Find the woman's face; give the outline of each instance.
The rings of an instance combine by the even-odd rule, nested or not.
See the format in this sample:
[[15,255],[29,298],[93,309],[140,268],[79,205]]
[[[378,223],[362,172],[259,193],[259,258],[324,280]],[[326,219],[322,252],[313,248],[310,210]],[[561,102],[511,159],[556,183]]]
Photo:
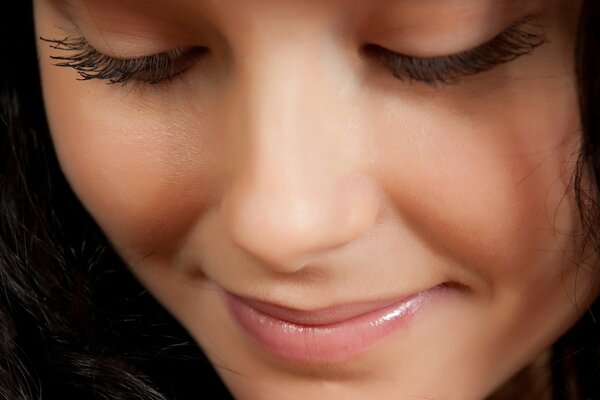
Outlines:
[[[553,0],[376,0],[279,1],[37,0],[35,15],[39,45],[44,94],[52,136],[62,168],[78,196],[141,282],[193,334],[237,399],[481,399],[543,353],[572,324],[594,295],[587,269],[581,266],[581,229],[569,184],[577,156],[579,127],[573,60],[578,2]],[[76,68],[55,67],[62,61]],[[81,80],[75,68],[91,79]]]

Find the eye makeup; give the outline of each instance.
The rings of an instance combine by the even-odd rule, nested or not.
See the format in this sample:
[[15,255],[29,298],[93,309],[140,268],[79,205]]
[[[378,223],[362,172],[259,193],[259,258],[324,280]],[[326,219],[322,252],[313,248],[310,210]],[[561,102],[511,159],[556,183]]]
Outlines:
[[69,36],[63,39],[40,39],[50,43],[51,47],[57,50],[66,52],[70,54],[58,56],[51,56],[56,66],[74,68],[79,74],[81,80],[90,80],[94,79],[105,80],[111,84],[119,83],[124,84],[131,81],[154,84],[169,80],[183,73],[192,66],[197,59],[207,53],[208,49],[204,47],[194,47],[186,49],[174,49],[152,55],[129,59],[116,58],[105,55],[93,48],[83,36]]
[[431,86],[448,85],[457,83],[463,78],[479,74],[533,52],[538,47],[547,42],[545,35],[532,31],[534,17],[528,17],[515,23],[489,41],[474,48],[458,53],[444,56],[432,57],[415,57],[399,53],[374,44],[365,45],[363,49],[365,54],[383,63],[392,73],[395,77],[403,81],[421,82]]
[[[436,86],[456,84],[464,78],[482,73],[531,53],[547,41],[545,35],[534,32],[533,17],[528,17],[515,23],[486,43],[460,53],[433,57],[416,57],[394,51],[375,44],[367,44],[361,48],[364,55],[381,63],[399,80],[414,83],[421,83],[431,86]],[[172,49],[161,53],[129,59],[112,57],[101,53],[93,47],[89,43],[82,35],[70,35],[63,39],[40,38],[49,43],[52,48],[66,54],[50,56],[57,66],[72,68],[78,72],[81,80],[103,80],[110,84],[126,84],[130,82],[154,84],[165,83],[177,76],[184,73],[201,57],[209,53],[209,49],[205,47],[194,47],[183,49]]]

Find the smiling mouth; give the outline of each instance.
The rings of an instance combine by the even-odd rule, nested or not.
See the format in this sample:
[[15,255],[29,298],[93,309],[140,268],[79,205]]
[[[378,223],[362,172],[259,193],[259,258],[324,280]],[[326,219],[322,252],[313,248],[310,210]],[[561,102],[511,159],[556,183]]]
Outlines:
[[407,327],[413,316],[423,310],[425,306],[448,289],[448,285],[442,284],[403,298],[394,300],[345,304],[312,311],[296,310],[260,301],[245,298],[226,292],[224,297],[229,313],[241,328],[260,348],[279,358],[293,361],[329,363],[345,361],[364,353],[375,344],[393,333]]

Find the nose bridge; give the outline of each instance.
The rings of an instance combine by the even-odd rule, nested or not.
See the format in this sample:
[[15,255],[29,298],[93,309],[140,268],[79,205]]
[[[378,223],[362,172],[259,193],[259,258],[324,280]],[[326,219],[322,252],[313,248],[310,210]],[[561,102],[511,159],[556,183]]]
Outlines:
[[[275,268],[289,272],[301,267],[301,259],[315,252],[342,245],[358,235],[370,223],[360,216],[373,210],[358,210],[353,204],[364,203],[364,193],[354,200],[349,200],[347,195],[365,191],[353,184],[353,160],[347,148],[342,146],[345,127],[344,118],[338,118],[341,104],[335,78],[324,66],[322,42],[312,40],[296,40],[283,46],[254,46],[254,51],[238,63],[231,105],[230,148],[234,149],[231,164],[229,188],[223,201],[224,221],[232,242]],[[332,113],[333,103],[338,111]]]
[[[329,113],[331,104],[335,104],[331,81],[319,67],[318,54],[317,49],[294,48],[272,52],[261,57],[257,55],[256,67],[247,72],[243,84],[245,88],[242,97],[241,111],[243,123],[236,134],[246,136],[247,149],[246,153],[247,171],[255,173],[257,180],[261,177],[268,178],[270,182],[285,184],[288,190],[300,189],[311,180],[313,189],[323,180],[335,180],[343,160],[337,144],[341,120],[336,120],[335,115]],[[316,53],[316,57],[308,58]],[[322,178],[315,182],[316,177]]]
[[302,1],[285,1],[278,7],[259,7],[262,3],[249,7],[263,14],[263,18],[256,18],[261,23],[243,22],[244,37],[234,36],[231,41],[235,67],[234,101],[242,106],[235,110],[244,121],[245,127],[239,131],[250,139],[256,150],[265,149],[276,145],[279,154],[293,156],[305,148],[313,152],[318,148],[331,148],[335,142],[336,125],[341,121],[335,121],[332,105],[340,102],[340,81],[336,74],[336,66],[343,65],[335,55],[340,50],[336,43],[335,30],[331,30],[327,12],[319,12],[329,8],[327,1],[309,7]]

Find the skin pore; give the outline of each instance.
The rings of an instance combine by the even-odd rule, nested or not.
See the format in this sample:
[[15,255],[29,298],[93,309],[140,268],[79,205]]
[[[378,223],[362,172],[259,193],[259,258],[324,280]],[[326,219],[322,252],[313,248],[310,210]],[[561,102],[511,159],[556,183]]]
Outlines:
[[[200,0],[34,0],[39,50],[44,97],[52,136],[61,166],[73,189],[141,282],[191,332],[237,399],[413,399],[476,400],[488,396],[519,370],[535,361],[574,322],[596,294],[594,279],[579,262],[594,255],[581,253],[581,229],[569,185],[577,155],[579,125],[573,59],[578,2],[555,0],[381,0],[377,1],[225,0],[216,2]],[[442,286],[447,288],[419,310],[406,325],[354,355],[324,360],[307,343],[303,360],[278,357],[259,345],[241,328],[226,305],[224,292],[310,314],[334,306],[397,299]],[[452,77],[448,82],[398,79],[381,60],[362,50],[369,44],[414,57],[439,57],[463,52],[489,42],[520,21],[518,28],[545,42],[513,60],[481,72]],[[145,69],[125,84],[99,79],[81,80],[76,68],[59,68],[55,58],[74,54],[56,44],[82,38],[99,53],[117,59],[136,59],[178,49],[191,57],[167,79],[148,84]]]

